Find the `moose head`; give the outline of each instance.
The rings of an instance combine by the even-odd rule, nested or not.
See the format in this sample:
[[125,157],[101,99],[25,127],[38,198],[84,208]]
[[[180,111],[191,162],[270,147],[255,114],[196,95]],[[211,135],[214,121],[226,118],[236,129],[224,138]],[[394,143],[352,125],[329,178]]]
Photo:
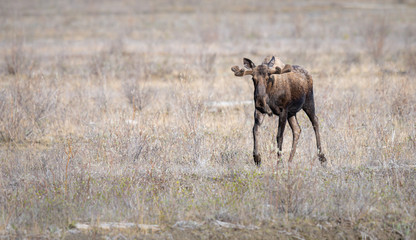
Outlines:
[[234,72],[235,76],[240,76],[251,75],[255,89],[254,94],[254,98],[256,109],[262,113],[271,116],[273,113],[269,106],[269,97],[266,90],[267,88],[267,84],[272,74],[279,74],[288,72],[292,71],[290,65],[285,65],[282,71],[280,66],[275,66],[276,59],[274,56],[270,57],[266,57],[262,64],[256,66],[250,59],[246,58],[243,59],[244,69],[240,69],[237,65],[230,69]]

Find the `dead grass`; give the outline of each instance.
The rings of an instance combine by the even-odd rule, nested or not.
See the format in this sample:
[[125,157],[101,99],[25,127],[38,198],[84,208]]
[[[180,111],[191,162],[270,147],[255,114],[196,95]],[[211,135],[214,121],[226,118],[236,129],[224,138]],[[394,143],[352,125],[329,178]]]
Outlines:
[[[414,52],[405,49],[415,49],[413,32],[415,20],[412,13],[414,6],[394,3],[386,4],[380,12],[377,4],[353,5],[315,3],[256,4],[222,1],[197,4],[182,1],[168,4],[103,1],[99,4],[77,1],[39,4],[5,3],[0,19],[7,23],[0,28],[5,34],[1,45],[0,108],[0,236],[11,238],[149,238],[153,239],[238,238],[326,239],[347,238],[380,239],[415,239],[416,139],[416,85],[414,81]],[[264,164],[258,169],[252,159],[253,105],[243,105],[211,111],[205,107],[214,101],[243,101],[253,99],[251,79],[233,77],[230,67],[241,63],[244,56],[260,62],[269,54],[275,54],[287,62],[304,66],[313,76],[324,151],[329,161],[328,168],[321,168],[317,157],[313,130],[305,114],[299,113],[298,118],[302,132],[293,164],[276,165],[276,144],[277,118],[266,118],[261,131],[261,151]],[[72,228],[79,222],[96,226],[103,222],[127,222],[160,226],[155,233],[136,228],[105,230],[93,228],[84,232]],[[13,54],[16,33],[24,34],[25,45]],[[291,133],[287,130],[283,147],[285,160],[290,152]],[[376,30],[381,17],[390,31]],[[8,70],[13,58],[23,60],[13,66],[13,71]],[[364,16],[366,25],[361,25]]]
[[4,56],[4,62],[5,60],[4,69],[4,73],[12,75],[28,75],[33,74],[37,64],[37,59],[33,55],[30,50],[26,49],[23,43],[23,40],[19,39],[17,40],[15,39],[10,47]]

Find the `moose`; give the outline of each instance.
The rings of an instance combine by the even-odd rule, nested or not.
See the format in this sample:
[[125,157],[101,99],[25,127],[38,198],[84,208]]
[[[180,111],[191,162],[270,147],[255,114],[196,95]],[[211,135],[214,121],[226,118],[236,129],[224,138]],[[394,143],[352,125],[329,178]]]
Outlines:
[[278,132],[276,137],[278,148],[277,154],[279,161],[282,156],[283,135],[287,120],[292,130],[293,138],[292,147],[288,161],[291,162],[295,154],[297,145],[301,131],[296,115],[302,108],[306,113],[312,124],[315,133],[319,159],[322,165],[326,163],[326,159],[322,151],[321,146],[318,119],[315,113],[315,107],[313,89],[313,82],[312,78],[306,70],[299,66],[285,64],[279,59],[276,61],[275,56],[266,58],[261,65],[256,66],[250,59],[244,58],[243,62],[245,69],[235,66],[231,68],[235,76],[241,77],[247,75],[251,75],[254,85],[254,99],[255,105],[253,135],[254,145],[253,156],[255,164],[259,166],[261,163],[261,157],[258,151],[258,132],[266,114],[270,116],[275,115],[279,116]]

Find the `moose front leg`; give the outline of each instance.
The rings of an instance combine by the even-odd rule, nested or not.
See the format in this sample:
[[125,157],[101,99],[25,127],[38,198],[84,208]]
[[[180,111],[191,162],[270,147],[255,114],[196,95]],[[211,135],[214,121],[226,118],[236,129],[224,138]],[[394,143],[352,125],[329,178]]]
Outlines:
[[255,120],[253,128],[253,136],[254,144],[253,155],[254,161],[256,165],[260,166],[261,162],[261,158],[259,153],[258,152],[258,134],[259,128],[263,121],[264,117],[264,115],[260,112],[257,110],[255,110],[254,115],[254,120]]
[[288,121],[290,128],[291,126],[293,137],[292,144],[292,148],[290,154],[290,156],[288,162],[290,162],[292,161],[295,154],[297,145],[301,131],[301,129],[297,120],[296,115],[295,115],[288,117]]
[[278,148],[277,157],[278,155],[278,162],[280,161],[282,154],[283,136],[287,119],[287,115],[288,113],[287,109],[283,109],[280,114],[279,117],[279,121],[277,137],[276,137]]

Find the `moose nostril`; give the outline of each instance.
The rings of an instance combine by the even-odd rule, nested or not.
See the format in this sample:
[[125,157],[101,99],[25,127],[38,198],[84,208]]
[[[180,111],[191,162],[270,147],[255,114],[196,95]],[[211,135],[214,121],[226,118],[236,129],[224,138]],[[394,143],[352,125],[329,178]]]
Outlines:
[[261,98],[259,99],[257,99],[256,102],[256,106],[260,107],[264,107],[265,105],[265,99]]

